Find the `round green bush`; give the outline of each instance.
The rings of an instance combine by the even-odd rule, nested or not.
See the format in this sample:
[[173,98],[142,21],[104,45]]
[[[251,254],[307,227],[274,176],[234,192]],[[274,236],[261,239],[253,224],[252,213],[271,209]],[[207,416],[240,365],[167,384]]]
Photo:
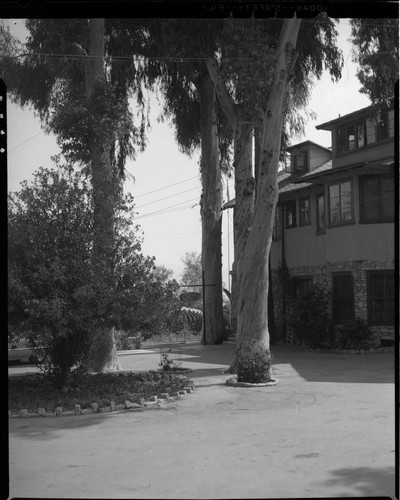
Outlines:
[[256,344],[251,345],[242,345],[237,349],[236,354],[238,365],[237,382],[260,383],[269,382],[272,378],[272,368],[271,355],[267,350]]

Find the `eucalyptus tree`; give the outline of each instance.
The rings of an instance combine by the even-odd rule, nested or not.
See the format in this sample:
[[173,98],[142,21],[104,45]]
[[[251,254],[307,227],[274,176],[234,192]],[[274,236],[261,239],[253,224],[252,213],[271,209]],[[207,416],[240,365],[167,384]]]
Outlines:
[[373,104],[383,104],[393,97],[395,85],[398,80],[399,72],[399,27],[398,18],[354,18],[350,20],[351,26],[351,41],[354,46],[353,57],[353,61],[359,64],[357,76],[362,86],[360,92],[368,95]]
[[175,127],[176,139],[182,151],[190,156],[196,148],[201,147],[200,171],[202,184],[202,193],[200,202],[202,227],[202,270],[204,274],[205,288],[204,306],[206,310],[203,339],[204,343],[220,343],[224,335],[224,326],[222,296],[222,246],[221,237],[223,197],[222,172],[227,170],[229,154],[230,133],[224,116],[218,108],[213,84],[204,62],[205,58],[210,57],[217,48],[215,41],[222,26],[223,20],[183,19],[154,20],[149,26],[149,32],[154,54],[160,65],[160,87],[164,100],[164,114],[171,119]]
[[[30,34],[25,48],[26,52],[17,57],[13,54],[2,57],[2,75],[16,103],[22,106],[31,105],[46,129],[54,132],[61,149],[68,160],[79,163],[90,178],[93,186],[94,227],[93,261],[101,268],[104,284],[112,282],[114,243],[114,206],[120,195],[126,158],[145,146],[145,133],[148,122],[148,110],[143,94],[143,88],[151,85],[151,68],[133,64],[132,54],[140,50],[145,40],[144,30],[140,23],[131,24],[129,34],[122,19],[31,19],[25,24]],[[97,371],[120,368],[116,353],[111,317],[104,316],[104,328],[98,328],[88,368]],[[128,101],[134,95],[141,120],[136,124]]]
[[[270,19],[228,20],[221,35],[220,51],[207,61],[207,66],[214,83],[219,101],[233,129],[234,141],[235,197],[236,266],[238,298],[237,323],[237,346],[268,352],[270,347],[268,325],[268,265],[275,211],[278,195],[277,175],[282,143],[295,128],[303,125],[297,111],[307,103],[312,77],[320,77],[325,66],[329,71],[333,79],[339,78],[342,64],[341,52],[335,47],[336,30],[331,20],[320,16],[314,21],[301,21],[295,18],[288,20]],[[254,174],[252,167],[252,135],[255,129],[260,143],[260,157]],[[231,371],[237,371],[236,358],[231,367]]]

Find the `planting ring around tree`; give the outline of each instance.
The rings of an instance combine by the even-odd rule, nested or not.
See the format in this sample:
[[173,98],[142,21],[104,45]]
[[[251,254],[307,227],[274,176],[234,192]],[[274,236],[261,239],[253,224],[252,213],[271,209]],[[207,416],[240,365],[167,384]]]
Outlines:
[[270,381],[262,383],[256,383],[238,382],[237,380],[237,376],[233,376],[226,380],[226,384],[231,386],[238,387],[260,387],[273,386],[278,384],[280,380],[276,379],[271,379]]

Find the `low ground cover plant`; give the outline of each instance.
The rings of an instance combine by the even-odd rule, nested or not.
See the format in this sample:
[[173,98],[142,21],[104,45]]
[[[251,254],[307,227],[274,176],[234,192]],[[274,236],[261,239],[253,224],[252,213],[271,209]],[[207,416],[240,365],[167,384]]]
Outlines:
[[353,320],[349,320],[336,328],[336,334],[338,346],[343,349],[348,349],[353,350],[364,349],[370,347],[373,339],[372,334],[366,322],[359,318]]
[[238,365],[237,378],[238,382],[257,383],[263,383],[271,381],[272,377],[272,373],[271,369],[272,365],[271,354],[256,344],[254,345],[249,345],[241,346],[237,349],[236,354]]
[[49,377],[39,373],[31,375],[9,377],[9,409],[12,413],[17,412],[21,409],[26,409],[30,412],[37,412],[38,408],[44,408],[48,412],[54,411],[56,407],[62,407],[64,411],[73,411],[76,404],[80,404],[82,409],[89,408],[92,403],[98,403],[100,407],[109,405],[111,400],[118,404],[122,404],[127,400],[133,402],[140,403],[140,399],[164,393],[172,394],[188,385],[188,379],[171,374],[146,373],[113,374],[109,373],[83,374],[77,384],[72,385],[67,390],[57,389]]

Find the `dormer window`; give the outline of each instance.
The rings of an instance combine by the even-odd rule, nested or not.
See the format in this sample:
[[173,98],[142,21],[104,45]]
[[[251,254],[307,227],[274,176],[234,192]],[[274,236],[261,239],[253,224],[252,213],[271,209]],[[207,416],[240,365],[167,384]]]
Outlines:
[[308,158],[307,151],[299,151],[295,153],[292,153],[291,157],[292,161],[292,172],[295,173],[300,172],[304,172],[308,170]]
[[378,123],[372,118],[366,118],[357,120],[337,128],[337,153],[339,154],[348,152],[385,140],[394,136],[394,110],[382,110]]

